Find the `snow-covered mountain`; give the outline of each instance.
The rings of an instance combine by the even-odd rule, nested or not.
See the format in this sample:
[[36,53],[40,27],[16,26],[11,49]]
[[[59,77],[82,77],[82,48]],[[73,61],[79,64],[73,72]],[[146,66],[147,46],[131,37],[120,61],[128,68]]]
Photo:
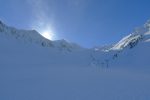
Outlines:
[[[113,45],[108,45],[101,47],[97,47],[89,49],[84,48],[74,43],[70,43],[65,40],[58,40],[52,41],[45,38],[36,31],[34,30],[20,30],[6,25],[0,21],[0,29],[1,43],[3,43],[3,38],[7,39],[7,42],[3,44],[9,43],[10,46],[12,42],[12,40],[20,43],[20,45],[15,47],[16,48],[20,46],[24,47],[24,45],[30,45],[30,47],[34,49],[33,45],[39,48],[43,47],[43,50],[47,49],[51,56],[52,57],[57,59],[54,61],[60,61],[65,62],[60,59],[64,59],[63,58],[67,59],[65,63],[73,62],[77,64],[83,63],[87,66],[97,66],[101,67],[103,66],[107,67],[113,65],[115,61],[118,65],[119,67],[120,65],[120,61],[124,66],[129,59],[130,58],[133,63],[129,66],[137,65],[141,65],[146,64],[145,66],[149,66],[148,62],[149,61],[145,60],[139,64],[137,63],[139,63],[136,58],[142,58],[142,57],[148,59],[150,58],[149,52],[150,38],[150,21],[147,21],[143,26],[138,28],[133,32],[130,34],[126,36],[117,43]],[[69,61],[73,58],[76,58],[72,61]],[[137,57],[132,59],[131,58],[133,57]],[[59,55],[59,52],[61,56],[57,56]],[[8,49],[12,49],[14,48],[10,48]],[[33,50],[29,51],[32,52]],[[61,60],[57,60],[58,59],[59,59]]]
[[150,84],[150,61],[149,63],[150,55],[150,20],[143,26],[137,29],[133,32],[119,41],[117,44],[100,47],[97,47],[89,49],[84,48],[74,43],[70,43],[64,40],[51,41],[45,38],[36,31],[34,30],[22,30],[11,27],[6,25],[0,21],[0,86],[0,100],[102,100],[150,100]]
[[[88,59],[88,54],[84,51],[88,51],[88,48],[87,50],[84,48],[74,43],[67,42],[66,40],[58,40],[52,41],[45,38],[36,31],[34,30],[20,30],[6,25],[0,21],[0,39],[1,51],[3,51],[1,55],[2,59],[0,63],[7,64],[8,62],[8,61],[7,57],[5,60],[6,51],[9,55],[8,54],[10,60],[11,58],[11,60],[9,63],[12,62],[18,64],[23,62],[21,58],[26,58],[27,63],[29,63],[30,65],[31,62],[35,64],[43,63],[46,64],[58,65],[65,64],[63,65],[76,64],[82,63],[86,64],[80,59]],[[82,57],[78,57],[79,54]],[[89,63],[85,62],[87,63],[86,65]],[[15,60],[14,58],[15,55]],[[78,53],[79,52],[81,53]]]
[[11,27],[8,26],[3,23],[2,22],[1,20],[0,23],[0,33],[3,34],[4,34],[12,38],[15,38],[21,41],[23,41],[31,43],[40,45],[44,47],[54,48],[58,48],[62,50],[66,50],[70,51],[75,50],[84,49],[82,48],[78,45],[74,43],[68,43],[67,41],[63,40],[52,41],[45,38],[39,33],[35,30],[21,30]]
[[109,52],[115,52],[117,53],[113,56],[116,58],[118,57],[118,61],[116,62],[115,66],[121,66],[121,64],[128,66],[134,66],[139,67],[137,66],[149,67],[150,65],[148,58],[149,60],[150,58],[150,52],[149,54],[150,46],[150,21],[147,21],[143,26],[138,28],[133,32],[127,36],[122,39],[117,43],[109,49]]
[[149,21],[142,27],[138,28],[132,33],[122,39],[110,49],[113,50],[121,50],[126,48],[127,47],[132,48],[138,44],[140,42],[144,42],[149,41],[150,37],[150,30],[149,32],[150,28],[150,21]]

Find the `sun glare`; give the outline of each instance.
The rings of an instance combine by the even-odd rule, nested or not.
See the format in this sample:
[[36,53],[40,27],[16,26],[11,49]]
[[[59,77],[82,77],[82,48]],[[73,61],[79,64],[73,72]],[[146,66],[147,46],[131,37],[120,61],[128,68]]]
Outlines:
[[43,36],[48,39],[51,40],[53,39],[53,33],[49,31],[45,31],[42,33],[42,37]]
[[52,26],[51,25],[46,23],[45,21],[39,21],[41,22],[36,21],[38,22],[34,23],[33,22],[32,29],[36,29],[42,36],[50,40],[54,40],[55,38],[55,34],[53,33],[55,33]]

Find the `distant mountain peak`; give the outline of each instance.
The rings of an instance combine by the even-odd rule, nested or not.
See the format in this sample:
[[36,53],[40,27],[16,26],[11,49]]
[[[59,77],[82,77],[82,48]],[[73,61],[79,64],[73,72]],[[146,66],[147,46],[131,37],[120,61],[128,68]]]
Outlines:
[[112,50],[123,50],[125,48],[130,47],[128,48],[133,48],[135,46],[140,42],[144,42],[148,40],[150,40],[150,30],[149,32],[150,26],[150,20],[149,20],[141,27],[136,28],[135,31],[123,38],[111,48],[109,49]]
[[6,34],[8,36],[13,36],[11,37],[15,38],[19,40],[22,40],[28,42],[40,45],[44,47],[57,48],[60,50],[65,50],[69,51],[78,50],[82,48],[82,47],[79,46],[79,45],[72,43],[70,43],[63,39],[61,40],[53,41],[49,40],[44,37],[39,33],[35,30],[22,30],[11,27],[10,27],[6,25],[1,21],[0,22],[0,34],[4,34],[4,35]]

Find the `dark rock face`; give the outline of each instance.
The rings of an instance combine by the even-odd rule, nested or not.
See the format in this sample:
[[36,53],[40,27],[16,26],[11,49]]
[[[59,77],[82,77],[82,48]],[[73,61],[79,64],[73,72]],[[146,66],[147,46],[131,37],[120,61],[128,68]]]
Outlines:
[[141,39],[142,39],[142,35],[139,37],[134,39],[130,42],[128,46],[129,46],[130,50],[131,49],[136,46]]
[[3,32],[4,30],[4,26],[5,26],[2,22],[1,20],[0,22],[0,32]]

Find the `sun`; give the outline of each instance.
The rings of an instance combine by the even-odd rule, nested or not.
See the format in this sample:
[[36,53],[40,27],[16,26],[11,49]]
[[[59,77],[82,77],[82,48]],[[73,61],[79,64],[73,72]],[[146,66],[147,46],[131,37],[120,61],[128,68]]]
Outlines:
[[42,36],[43,36],[48,39],[51,40],[53,39],[53,33],[49,31],[44,31],[43,33],[42,31]]
[[37,26],[34,26],[33,24],[32,28],[37,30],[42,36],[50,40],[54,40],[56,35],[54,34],[55,32],[53,28],[54,27],[49,24],[43,22],[45,21],[42,22],[38,22]]

